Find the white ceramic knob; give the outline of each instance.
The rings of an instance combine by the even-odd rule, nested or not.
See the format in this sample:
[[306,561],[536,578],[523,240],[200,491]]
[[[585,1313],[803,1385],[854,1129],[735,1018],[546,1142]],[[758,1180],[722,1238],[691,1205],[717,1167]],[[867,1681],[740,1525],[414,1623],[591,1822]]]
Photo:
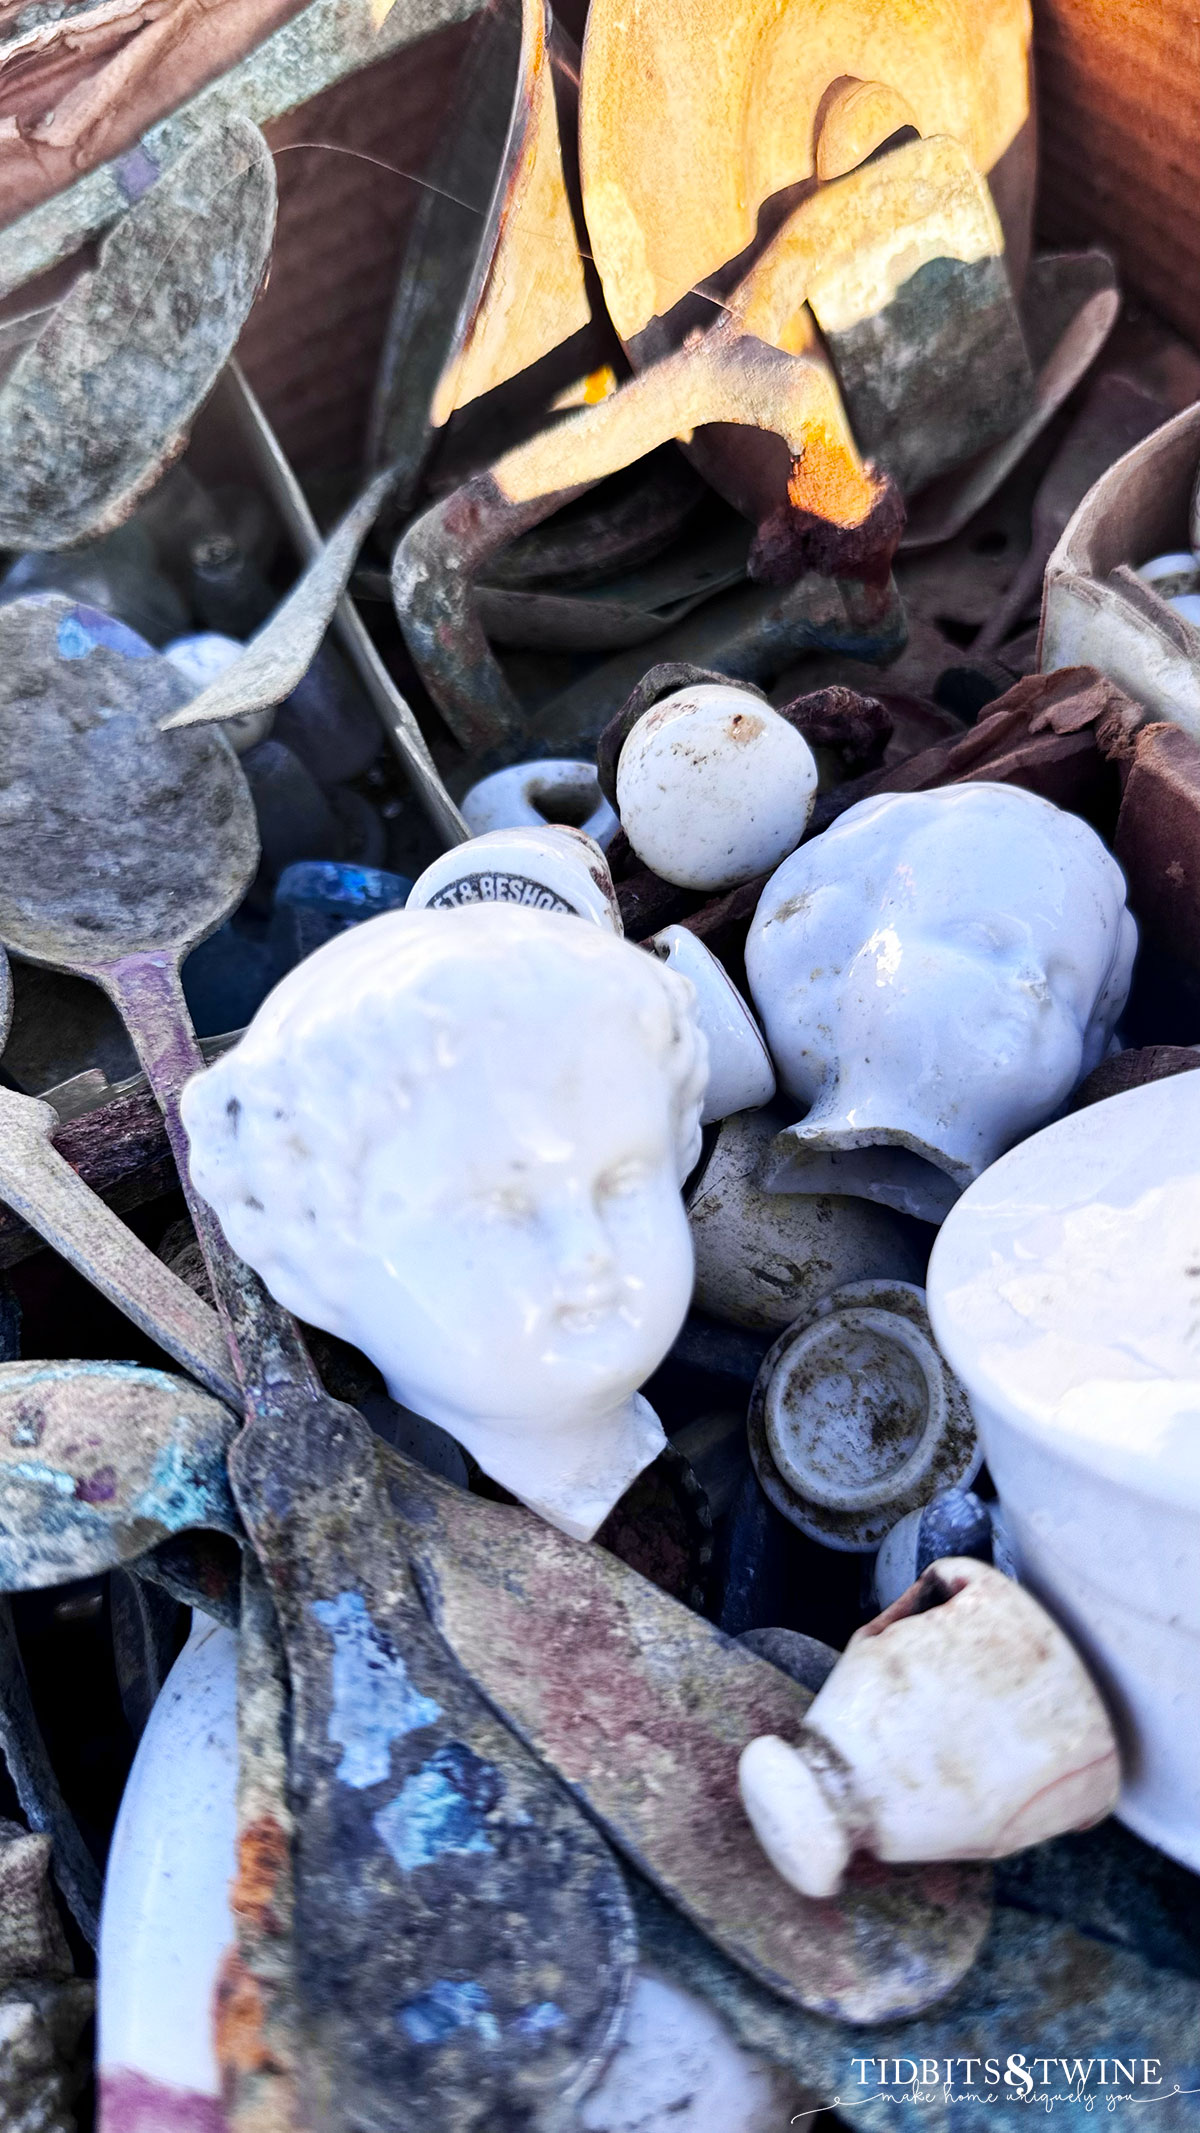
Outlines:
[[619,826],[617,816],[600,789],[595,763],[573,760],[545,759],[502,769],[472,786],[462,800],[461,811],[474,836],[516,827],[540,828],[546,824],[578,827],[605,849]]
[[603,852],[591,837],[574,828],[544,824],[537,828],[524,827],[492,831],[444,853],[419,876],[408,898],[408,910],[443,909],[490,902],[578,915],[620,936],[624,931],[613,883]]
[[801,842],[817,788],[817,765],[803,736],[761,699],[732,685],[703,684],[683,689],[657,703],[637,721],[620,752],[616,782],[620,818],[633,849],[648,867],[672,884],[699,891],[718,891],[752,879],[778,865]]
[[776,1087],[775,1074],[766,1045],[751,1010],[721,964],[698,937],[684,926],[674,925],[662,929],[645,943],[649,950],[694,985],[696,1018],[707,1043],[709,1073],[701,1124],[713,1124],[739,1112],[760,1108],[773,1098]]

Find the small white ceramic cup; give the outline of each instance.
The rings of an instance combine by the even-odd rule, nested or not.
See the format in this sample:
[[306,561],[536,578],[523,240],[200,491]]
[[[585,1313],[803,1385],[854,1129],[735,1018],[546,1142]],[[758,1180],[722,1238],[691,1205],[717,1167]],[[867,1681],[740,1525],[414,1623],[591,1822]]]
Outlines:
[[697,936],[682,925],[669,925],[645,942],[648,949],[694,986],[696,1017],[707,1044],[709,1074],[701,1120],[702,1125],[714,1124],[736,1113],[761,1108],[772,1099],[777,1088],[774,1071],[764,1040],[752,1012],[720,962]]

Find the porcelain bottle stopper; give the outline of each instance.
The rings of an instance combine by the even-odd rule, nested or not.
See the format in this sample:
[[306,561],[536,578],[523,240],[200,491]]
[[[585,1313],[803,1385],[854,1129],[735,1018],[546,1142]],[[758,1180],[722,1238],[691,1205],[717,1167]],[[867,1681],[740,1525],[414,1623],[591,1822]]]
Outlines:
[[463,797],[460,810],[475,837],[496,830],[557,824],[578,827],[604,849],[619,828],[618,818],[600,788],[595,764],[580,760],[545,759],[504,768],[475,783]]
[[599,845],[577,828],[544,824],[537,828],[525,827],[492,831],[444,853],[419,876],[409,896],[408,909],[448,909],[480,903],[499,903],[579,916],[611,932],[623,936],[623,924],[609,868]]
[[1004,1151],[1055,1113],[1105,1054],[1129,987],[1137,936],[1120,870],[1090,826],[1022,788],[981,782],[864,800],[783,863],[765,888],[749,933],[745,957],[749,983],[782,1084],[808,1113],[781,1135],[767,1186],[782,1190],[864,1192],[886,1204],[940,1220],[961,1190]]
[[888,1610],[854,1634],[837,1666],[809,1707],[796,1745],[765,1735],[744,1749],[739,1766],[740,1795],[758,1840],[780,1875],[803,1894],[817,1900],[835,1895],[855,1851],[892,1863],[998,1858],[1105,1817],[1116,1803],[1120,1774],[1116,1741],[1105,1707],[1071,1643],[1029,1593],[991,1567],[967,1557],[938,1562]]
[[638,858],[664,879],[680,887],[709,892],[729,888],[777,865],[803,837],[817,787],[817,767],[811,751],[800,734],[759,697],[732,685],[698,684],[663,698],[641,716],[622,745],[615,782],[621,823]]
[[666,1440],[639,1388],[675,1340],[690,1302],[693,1257],[680,1187],[698,1157],[706,1060],[688,986],[639,948],[561,914],[500,903],[384,915],[336,938],[288,975],[263,1004],[240,1043],[186,1087],[182,1107],[196,1185],[218,1214],[230,1242],[289,1310],[361,1348],[380,1368],[393,1400],[447,1429],[491,1476],[562,1530],[587,1539]]
[[871,1277],[916,1282],[923,1279],[927,1254],[919,1231],[892,1211],[857,1198],[767,1192],[763,1176],[779,1127],[774,1115],[758,1109],[727,1117],[699,1174],[689,1183],[687,1203],[696,1261],[695,1307],[712,1318],[756,1330],[787,1327],[844,1283]]
[[902,1282],[867,1281],[845,1285],[788,1328],[764,1358],[752,1395],[747,1424],[750,1453],[764,1494],[791,1523],[826,1546],[851,1553],[877,1549],[896,1519],[946,1488],[971,1480],[982,1462],[968,1398],[935,1346],[921,1288]]
[[662,929],[643,944],[647,949],[692,984],[695,992],[695,1013],[707,1046],[708,1080],[701,1125],[716,1123],[736,1113],[759,1108],[770,1101],[776,1090],[775,1073],[763,1038],[749,1007],[720,962],[694,933],[682,925],[673,925]]

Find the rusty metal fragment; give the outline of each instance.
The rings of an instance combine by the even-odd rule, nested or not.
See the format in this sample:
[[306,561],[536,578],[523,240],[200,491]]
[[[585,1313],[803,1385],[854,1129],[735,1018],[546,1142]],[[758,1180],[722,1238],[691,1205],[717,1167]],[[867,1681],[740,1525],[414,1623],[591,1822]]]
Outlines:
[[224,1467],[237,1423],[227,1408],[183,1380],[122,1363],[22,1361],[0,1365],[0,1591],[33,1590],[68,1583],[135,1559],[173,1532],[206,1527],[235,1536],[240,1530]]
[[274,165],[260,132],[241,118],[229,118],[195,144],[123,219],[103,243],[96,268],[80,277],[0,386],[0,543],[9,548],[59,548],[121,524],[182,448],[191,422],[228,358],[265,272],[275,225]]
[[810,1700],[807,1692],[606,1553],[569,1539],[523,1510],[483,1503],[380,1447],[393,1509],[432,1617],[465,1671],[518,1735],[566,1781],[617,1846],[733,1961],[793,2004],[853,2023],[914,2013],[951,1991],[975,1958],[989,1922],[987,1871],[970,1866],[891,1870],[861,1861],[836,1902],[809,1903],[779,1880],[758,1848],[737,1800],[736,1767],[741,1748],[759,1732],[794,1733]]

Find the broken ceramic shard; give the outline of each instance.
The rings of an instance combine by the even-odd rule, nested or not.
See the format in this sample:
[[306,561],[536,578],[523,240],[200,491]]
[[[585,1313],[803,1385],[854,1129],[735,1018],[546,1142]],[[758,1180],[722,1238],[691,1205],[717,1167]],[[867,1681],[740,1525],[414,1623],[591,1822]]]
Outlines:
[[730,685],[700,684],[665,697],[642,716],[624,742],[617,766],[616,785],[621,823],[637,855],[660,876],[678,886],[705,891],[723,890],[767,872],[795,849],[804,833],[817,785],[817,766],[804,738],[757,695]]
[[442,854],[418,878],[409,896],[409,908],[443,910],[480,904],[495,903],[576,915],[618,935],[624,932],[615,890],[603,852],[590,836],[573,827],[552,825],[543,821],[539,827],[494,830]]
[[1020,1568],[1077,1640],[1125,1718],[1131,1749],[1119,1814],[1135,1831],[1194,1869],[1200,1868],[1200,1712],[1194,1658],[1200,1627],[1200,1463],[1197,1456],[1196,1227],[1200,1168],[1200,1079],[1191,1073],[1143,1085],[1059,1121],[1006,1156],[965,1195],[930,1263],[930,1305],[939,1339],[967,1384]]
[[462,813],[473,836],[519,827],[540,827],[547,823],[578,826],[604,849],[618,829],[618,818],[601,791],[594,764],[567,759],[547,759],[513,766],[496,772],[471,787],[462,801]]
[[982,1459],[966,1394],[945,1363],[933,1339],[922,1290],[909,1282],[863,1281],[841,1287],[789,1327],[763,1359],[747,1418],[750,1452],[764,1494],[791,1523],[829,1548],[866,1553],[878,1546],[898,1517],[946,1488],[972,1480]]
[[724,968],[696,935],[680,924],[663,928],[645,944],[649,950],[693,985],[696,1017],[707,1047],[708,1079],[700,1124],[707,1125],[768,1103],[775,1094],[775,1075],[766,1046],[750,1010]]
[[129,2124],[193,2125],[207,2133],[225,2133],[216,2043],[217,1979],[236,1937],[229,1893],[236,1873],[237,1641],[232,1632],[196,1613],[191,1634],[153,1709],[127,1782],[113,1835],[100,1929],[97,2049],[102,2133],[116,2133]]
[[448,1429],[495,1479],[562,1528],[587,1539],[664,1441],[659,1423],[636,1391],[666,1352],[685,1316],[693,1278],[690,1243],[679,1188],[697,1157],[706,1064],[687,988],[640,950],[554,912],[486,904],[385,916],[333,941],[282,981],[235,1050],[190,1083],[183,1102],[195,1181],[238,1250],[288,1308],[363,1349],[381,1369],[394,1399]]
[[922,1281],[926,1257],[921,1232],[888,1209],[858,1198],[767,1192],[763,1174],[780,1125],[773,1113],[747,1111],[725,1119],[712,1152],[688,1192],[688,1210],[696,1262],[696,1308],[730,1324],[758,1329],[785,1328],[842,1283],[871,1277]]
[[1104,1055],[1128,993],[1137,939],[1120,870],[1090,826],[1025,789],[979,782],[864,800],[784,863],[765,888],[749,933],[745,959],[751,989],[782,1084],[809,1111],[780,1136],[768,1186],[779,1190],[858,1193],[935,1221],[987,1165],[1055,1112]]
[[119,525],[184,445],[190,425],[232,351],[265,273],[275,226],[275,184],[272,158],[260,130],[236,116],[203,133],[122,219],[103,243],[95,269],[79,278],[0,389],[0,539],[7,548],[58,548]]
[[749,1743],[738,1764],[741,1799],[763,1849],[786,1881],[812,1899],[834,1895],[856,1850],[889,1862],[996,1858],[1102,1819],[1116,1804],[1120,1774],[1116,1740],[1104,1705],[1074,1648],[1030,1594],[991,1567],[969,1558],[948,1558],[935,1565],[888,1610],[853,1635],[841,1660],[810,1706],[795,1746],[769,1735]]

